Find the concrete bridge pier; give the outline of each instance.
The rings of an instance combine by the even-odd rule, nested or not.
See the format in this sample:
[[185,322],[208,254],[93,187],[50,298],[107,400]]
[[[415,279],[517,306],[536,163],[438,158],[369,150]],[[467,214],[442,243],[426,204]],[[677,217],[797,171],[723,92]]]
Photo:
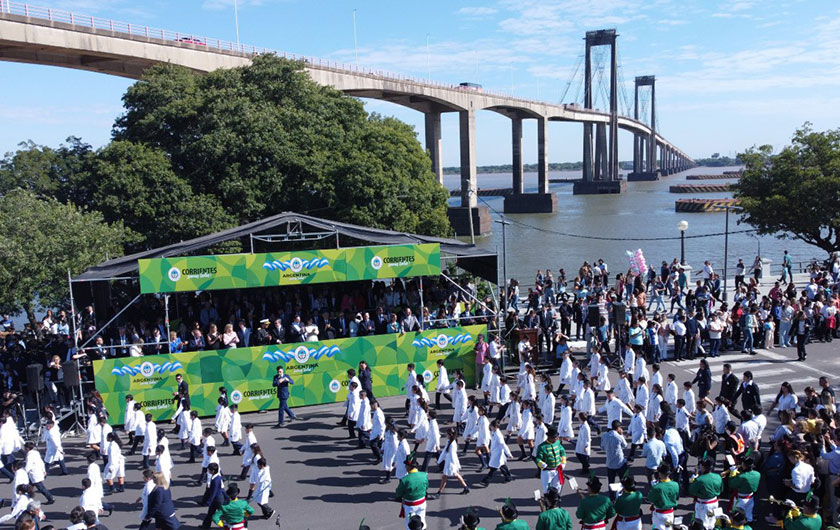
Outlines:
[[524,193],[524,176],[522,154],[522,115],[515,115],[510,118],[512,122],[512,157],[513,193],[505,197],[504,206],[504,213],[552,213],[557,211],[557,199],[554,193],[549,192],[548,185],[547,136],[547,119],[543,117],[537,117],[538,137],[538,193]]
[[441,121],[441,112],[437,111],[425,112],[425,133],[426,145],[431,161],[433,171],[439,184],[443,185],[442,148]]
[[[477,204],[477,185],[475,147],[475,111],[471,110],[459,111],[461,194],[461,205],[457,207],[449,207],[448,212],[449,220],[457,236],[484,235],[490,233],[492,220],[488,208]],[[472,234],[469,232],[472,224]]]

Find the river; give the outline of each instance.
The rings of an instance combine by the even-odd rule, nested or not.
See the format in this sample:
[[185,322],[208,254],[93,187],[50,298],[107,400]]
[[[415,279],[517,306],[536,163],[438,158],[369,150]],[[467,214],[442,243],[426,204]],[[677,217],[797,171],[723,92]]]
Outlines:
[[[673,209],[677,198],[718,198],[731,197],[730,193],[676,194],[669,193],[669,185],[681,183],[724,183],[730,180],[685,180],[688,174],[721,174],[738,168],[717,168],[699,167],[653,182],[632,182],[627,184],[627,192],[617,195],[572,195],[572,183],[554,183],[549,187],[558,197],[558,212],[553,214],[520,214],[506,216],[514,223],[506,227],[507,263],[508,276],[518,278],[523,285],[532,284],[536,270],[565,268],[569,279],[573,278],[584,260],[591,262],[603,257],[612,275],[620,271],[625,272],[630,264],[625,251],[642,249],[648,263],[659,265],[663,259],[669,261],[680,256],[680,239],[657,241],[632,241],[633,238],[679,237],[678,222],[684,220],[688,222],[687,236],[725,232],[725,213],[678,213]],[[791,253],[794,262],[826,258],[826,252],[794,239],[781,240],[773,236],[758,237],[748,233],[730,233],[728,253],[730,279],[739,257],[749,267],[760,249],[763,258],[771,260],[773,273],[778,271],[785,248]],[[718,272],[722,272],[724,263],[724,236],[685,239],[686,262],[698,270],[708,258]],[[512,180],[511,173],[478,174],[478,188],[510,188]],[[494,222],[491,235],[477,238],[475,245],[502,253],[502,226]],[[500,197],[479,197],[479,203],[490,207],[494,221],[502,215],[504,198]],[[552,179],[574,179],[580,177],[580,171],[549,172]],[[536,191],[537,173],[525,173],[525,191]],[[459,175],[444,175],[444,185],[449,189],[460,189]],[[730,212],[730,232],[750,229],[748,225],[738,223],[736,213]],[[590,236],[626,239],[626,241],[590,240]],[[556,234],[551,231],[587,236],[578,238]],[[451,198],[451,204],[460,204],[460,198]]]

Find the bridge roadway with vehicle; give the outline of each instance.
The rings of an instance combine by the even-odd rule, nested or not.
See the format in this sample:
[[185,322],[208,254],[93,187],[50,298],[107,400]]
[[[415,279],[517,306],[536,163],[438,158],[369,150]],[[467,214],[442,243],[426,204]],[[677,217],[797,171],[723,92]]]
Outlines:
[[[583,123],[583,179],[575,183],[575,193],[619,193],[627,186],[618,173],[618,128],[631,132],[634,140],[634,170],[627,180],[652,180],[693,167],[693,159],[639,118],[639,88],[649,87],[651,91],[650,124],[656,124],[654,76],[637,77],[634,117],[618,115],[616,35],[615,30],[600,30],[586,34],[586,100],[583,105],[547,103],[484,91],[479,88],[440,83],[309,57],[111,20],[5,0],[0,0],[0,60],[74,68],[137,79],[151,66],[163,63],[177,64],[198,72],[248,65],[254,56],[267,53],[302,61],[313,80],[353,96],[383,100],[402,105],[424,113],[426,144],[438,182],[442,182],[441,115],[448,112],[458,112],[460,128],[461,205],[450,209],[450,218],[458,234],[465,234],[471,225],[476,235],[490,232],[490,215],[486,207],[477,207],[477,192],[475,138],[475,117],[478,110],[490,110],[511,119],[513,173],[512,192],[505,198],[505,211],[511,213],[556,212],[556,196],[549,192],[547,134],[548,121]],[[597,46],[610,46],[612,53],[610,84],[610,111],[592,109],[592,69],[590,49]],[[536,119],[538,135],[538,192],[525,194],[522,152],[522,120]]]

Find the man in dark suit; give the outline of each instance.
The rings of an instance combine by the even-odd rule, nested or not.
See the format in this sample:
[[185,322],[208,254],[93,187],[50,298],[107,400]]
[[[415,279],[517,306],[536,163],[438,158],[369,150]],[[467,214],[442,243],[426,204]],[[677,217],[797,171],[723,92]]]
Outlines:
[[686,328],[685,341],[685,351],[689,359],[693,360],[698,349],[700,336],[699,325],[694,310],[689,310],[688,317],[685,323]]
[[359,365],[359,371],[357,376],[362,390],[366,392],[368,398],[371,400],[375,399],[372,389],[372,376],[370,367],[365,361],[361,361]]
[[410,308],[406,307],[404,311],[402,322],[402,331],[406,333],[414,331],[422,331],[418,320],[412,313]]
[[206,344],[201,332],[199,329],[194,329],[190,338],[188,342],[187,351],[201,351],[206,349]]
[[727,399],[731,403],[733,402],[739,387],[739,380],[737,376],[731,372],[731,365],[727,363],[723,365],[723,371],[721,389],[719,395]]
[[207,472],[211,478],[201,501],[201,506],[209,506],[208,511],[202,523],[202,528],[210,529],[213,515],[225,502],[225,494],[222,487],[223,485],[222,477],[219,473],[219,465],[214,462],[208,465]]
[[279,402],[277,426],[281,427],[285,425],[284,413],[288,413],[290,420],[298,419],[287,404],[289,396],[289,386],[294,384],[294,380],[284,373],[284,369],[278,365],[277,369],[277,373],[274,377],[272,385],[277,388],[277,395]]
[[272,343],[277,344],[282,344],[285,340],[285,329],[282,320],[278,317],[274,322],[270,329]]
[[272,344],[272,336],[269,330],[269,325],[270,321],[267,319],[262,319],[260,322],[260,326],[257,331],[255,339],[252,339],[252,342],[255,342],[254,346],[262,346]]
[[183,378],[182,374],[176,374],[176,380],[178,384],[177,390],[174,396],[179,399],[185,410],[190,410],[191,408],[190,403],[189,385]]
[[540,339],[541,349],[544,342],[546,351],[551,352],[553,351],[553,336],[554,320],[555,316],[552,304],[548,303],[543,308],[540,314],[540,325],[541,335]]
[[387,333],[388,320],[388,316],[384,312],[383,307],[377,307],[375,314],[374,320],[375,326],[375,334],[383,334]]
[[349,337],[349,331],[350,315],[349,311],[344,311],[335,321],[332,327],[336,328],[336,338],[344,338]]
[[737,391],[734,395],[732,399],[733,402],[740,397],[742,402],[743,410],[751,410],[756,406],[760,406],[761,402],[759,388],[757,384],[753,380],[753,376],[751,371],[745,371],[743,377],[743,381],[739,386]]
[[113,356],[120,357],[124,357],[128,356],[128,348],[132,342],[130,338],[126,333],[126,328],[123,326],[119,326],[117,335],[112,340],[112,346],[116,346],[111,350]]
[[[376,330],[376,325],[374,321],[370,319],[370,314],[367,312],[365,312],[362,320],[359,324],[358,332],[358,336],[366,336],[375,334]],[[372,394],[368,394],[369,399]]]

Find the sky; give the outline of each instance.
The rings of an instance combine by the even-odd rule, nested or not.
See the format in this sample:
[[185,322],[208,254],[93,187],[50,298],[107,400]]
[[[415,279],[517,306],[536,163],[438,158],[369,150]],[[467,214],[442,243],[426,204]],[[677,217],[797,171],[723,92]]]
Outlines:
[[[656,75],[658,130],[691,156],[732,155],[754,145],[770,144],[778,149],[788,143],[795,129],[808,120],[817,131],[839,127],[840,113],[840,4],[835,0],[505,0],[474,2],[437,1],[238,0],[240,40],[244,43],[449,83],[475,82],[490,90],[556,103],[580,101],[581,68],[575,74],[584,50],[583,38],[587,30],[617,28],[623,110],[632,101],[634,76]],[[13,151],[22,140],[55,147],[71,134],[97,147],[108,142],[113,121],[122,112],[121,97],[132,80],[63,68],[0,62],[0,152]],[[127,0],[38,0],[37,5],[215,38],[235,40],[234,0],[153,0],[140,4]],[[478,165],[511,163],[510,120],[488,110],[477,114],[476,152]],[[550,162],[580,161],[582,128],[579,124],[551,122],[548,133]],[[391,103],[366,100],[367,110],[395,116],[413,125],[423,143],[423,114]],[[444,166],[458,165],[458,121],[455,113],[446,113],[442,123]],[[524,121],[523,152],[525,163],[537,162],[536,121]],[[621,131],[619,139],[621,160],[631,159],[632,135]],[[599,65],[604,52],[598,51],[594,58]]]

